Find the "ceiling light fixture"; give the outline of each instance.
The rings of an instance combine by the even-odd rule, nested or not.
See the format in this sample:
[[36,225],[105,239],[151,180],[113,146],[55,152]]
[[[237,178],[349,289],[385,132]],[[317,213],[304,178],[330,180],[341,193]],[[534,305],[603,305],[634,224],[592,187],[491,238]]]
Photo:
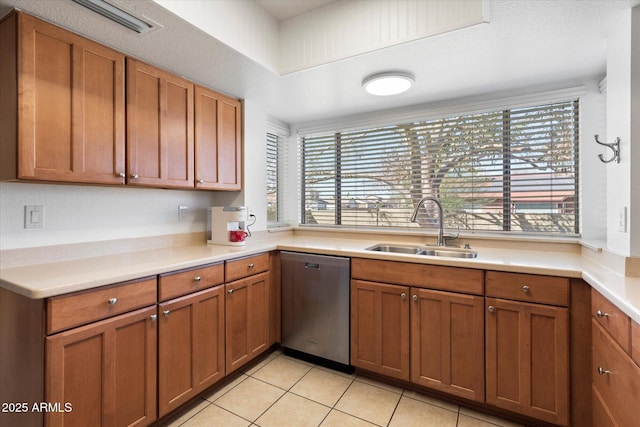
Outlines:
[[150,23],[143,20],[109,2],[102,0],[72,0],[75,2],[109,19],[134,31],[140,34],[144,34],[150,32],[155,26]]
[[380,96],[388,96],[402,93],[408,90],[416,80],[411,73],[403,72],[384,72],[374,74],[367,77],[362,81],[362,86],[369,94]]

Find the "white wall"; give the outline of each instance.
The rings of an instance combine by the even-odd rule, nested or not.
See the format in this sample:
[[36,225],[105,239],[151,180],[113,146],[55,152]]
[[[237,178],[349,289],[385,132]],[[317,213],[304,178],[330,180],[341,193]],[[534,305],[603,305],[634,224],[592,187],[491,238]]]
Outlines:
[[[212,205],[212,193],[203,191],[187,191],[152,189],[18,183],[0,183],[0,250],[84,242],[206,231],[206,208]],[[43,205],[45,210],[44,229],[24,229],[24,205]],[[189,214],[186,221],[178,221],[178,205],[189,205]]]
[[154,1],[178,16],[227,45],[262,65],[274,71],[278,68],[276,64],[278,48],[278,22],[256,3],[252,0],[217,1],[203,0],[178,1],[174,0],[154,0]]
[[606,138],[606,93],[601,93],[597,82],[594,80],[586,83],[587,93],[581,97],[580,126],[580,139],[581,143],[579,149],[580,163],[580,212],[582,240],[597,245],[601,245],[606,241],[607,227],[606,190],[607,182],[606,167],[598,158],[598,154],[603,152],[601,147],[595,143],[594,135],[599,134],[601,140]]
[[[624,17],[612,28],[608,38],[607,71],[607,140],[612,143],[616,137],[620,138],[621,163],[607,163],[607,247],[615,252],[625,256],[640,256],[640,189],[637,185],[640,181],[640,172],[638,168],[640,157],[640,96],[640,24],[640,7],[625,11]],[[627,232],[619,231],[619,210],[627,207]]]
[[632,152],[630,158],[630,169],[631,179],[630,183],[631,197],[631,205],[629,213],[629,223],[631,240],[630,245],[630,255],[634,257],[640,257],[640,6],[636,6],[632,11],[631,38],[632,42],[631,51],[631,80],[630,87],[631,99],[630,144]]

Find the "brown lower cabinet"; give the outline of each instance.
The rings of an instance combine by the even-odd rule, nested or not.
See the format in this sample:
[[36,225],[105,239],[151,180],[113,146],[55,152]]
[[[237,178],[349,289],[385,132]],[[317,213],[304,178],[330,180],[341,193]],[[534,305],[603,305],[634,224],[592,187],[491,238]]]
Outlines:
[[354,366],[384,375],[477,401],[484,402],[484,299],[477,296],[372,282],[354,279],[351,283],[351,361]]
[[484,370],[484,297],[416,288],[411,288],[411,379],[413,383],[479,402],[483,402],[485,397]]
[[172,411],[225,376],[224,351],[224,327],[225,323],[224,294],[224,286],[220,285],[213,288],[191,294],[159,304],[158,361],[158,411],[160,417]]
[[354,366],[394,378],[405,380],[409,380],[409,348],[410,344],[409,329],[409,317],[410,309],[408,299],[410,287],[377,283],[359,280],[351,280],[351,362]]
[[156,374],[157,310],[156,305],[56,334],[46,338],[45,402],[57,405],[56,411],[46,412],[45,421],[46,426],[146,426],[156,419]]
[[226,310],[226,374],[231,373],[247,363],[252,359],[269,348],[269,272],[264,272],[225,284]]
[[495,406],[555,424],[568,425],[569,419],[569,316],[568,308],[486,297],[486,402]]
[[640,397],[640,367],[632,358],[632,351],[635,336],[632,335],[633,323],[630,318],[594,290],[592,290],[592,338],[593,352],[592,363],[593,419],[595,427],[606,426],[618,426],[622,427],[638,425]]

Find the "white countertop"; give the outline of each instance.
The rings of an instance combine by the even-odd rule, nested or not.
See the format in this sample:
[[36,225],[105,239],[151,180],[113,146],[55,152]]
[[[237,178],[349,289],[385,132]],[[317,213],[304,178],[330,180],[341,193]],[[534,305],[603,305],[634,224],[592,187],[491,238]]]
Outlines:
[[140,251],[0,269],[0,286],[19,294],[35,299],[40,299],[72,292],[221,261],[277,249],[353,257],[361,257],[439,265],[559,276],[583,279],[611,301],[634,320],[640,324],[640,278],[624,277],[574,252],[506,249],[500,248],[474,248],[479,252],[476,259],[463,259],[374,252],[364,249],[379,242],[393,243],[393,238],[346,238],[307,236],[283,236],[249,242],[244,247],[233,247],[203,244]]

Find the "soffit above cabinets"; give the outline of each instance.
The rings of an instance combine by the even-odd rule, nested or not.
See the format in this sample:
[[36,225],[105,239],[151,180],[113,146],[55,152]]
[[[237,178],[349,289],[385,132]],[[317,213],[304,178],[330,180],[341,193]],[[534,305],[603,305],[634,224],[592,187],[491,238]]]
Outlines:
[[[489,0],[339,0],[309,0],[301,1],[271,0],[257,0],[253,2],[192,0],[188,2],[178,2],[170,0],[153,0],[158,4],[189,22],[198,28],[281,75],[288,74],[405,43],[487,22],[489,13]],[[243,25],[250,27],[253,32],[237,31]]]
[[[226,8],[212,15],[194,13],[196,17],[223,31],[244,36],[247,41],[243,45],[231,46],[162,6],[162,0],[118,0],[138,14],[162,25],[162,29],[142,36],[69,0],[0,0],[0,17],[15,7],[66,28],[132,56],[234,97],[245,99],[248,110],[254,106],[283,121],[304,126],[310,122],[340,119],[398,109],[437,108],[579,86],[600,80],[605,73],[608,45],[608,36],[640,1],[630,0],[488,0],[491,22],[399,44],[283,75],[279,74],[276,60],[279,43],[279,21],[252,0],[204,1],[209,5]],[[375,97],[362,90],[361,83],[366,76],[383,71],[408,71],[415,75],[415,85],[404,94],[388,97]],[[300,15],[319,14],[337,5],[331,3]],[[173,4],[196,4],[197,0],[169,2]]]
[[297,16],[323,7],[332,3],[334,3],[338,0],[306,0],[302,1],[282,0],[255,0],[260,6],[278,21],[283,21]]

